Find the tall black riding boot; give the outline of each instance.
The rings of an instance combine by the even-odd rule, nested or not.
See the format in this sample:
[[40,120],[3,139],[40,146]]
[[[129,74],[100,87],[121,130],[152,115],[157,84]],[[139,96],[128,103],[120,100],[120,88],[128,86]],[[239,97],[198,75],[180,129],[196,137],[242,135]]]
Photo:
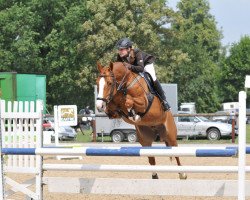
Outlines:
[[164,111],[166,111],[170,109],[170,106],[166,99],[166,97],[161,85],[159,81],[157,80],[155,81],[154,82],[154,87],[156,91],[158,94],[158,96],[162,103]]

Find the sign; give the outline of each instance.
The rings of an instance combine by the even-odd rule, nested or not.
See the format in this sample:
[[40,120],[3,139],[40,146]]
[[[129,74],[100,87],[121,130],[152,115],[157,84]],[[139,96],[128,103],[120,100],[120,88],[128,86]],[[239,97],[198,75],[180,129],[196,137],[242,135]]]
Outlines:
[[77,124],[77,106],[75,105],[59,105],[58,108],[58,122],[59,126],[76,126]]

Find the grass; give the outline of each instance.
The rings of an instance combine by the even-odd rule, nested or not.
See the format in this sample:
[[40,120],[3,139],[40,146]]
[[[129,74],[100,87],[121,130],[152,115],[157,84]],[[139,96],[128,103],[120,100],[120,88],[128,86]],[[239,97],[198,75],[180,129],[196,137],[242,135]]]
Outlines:
[[[223,139],[216,141],[210,141],[206,139],[188,139],[190,140],[182,139],[178,139],[178,143],[181,144],[219,144],[232,143],[232,139]],[[80,143],[92,142],[92,130],[84,130],[84,134],[83,134],[80,132],[78,132],[77,137],[75,142]],[[248,124],[247,127],[246,141],[249,145],[250,143],[250,124]],[[110,137],[106,136],[105,138],[104,136],[104,142],[112,142]],[[101,138],[99,136],[97,139],[97,142],[101,142]],[[236,145],[238,142],[238,138],[236,138],[235,143]]]

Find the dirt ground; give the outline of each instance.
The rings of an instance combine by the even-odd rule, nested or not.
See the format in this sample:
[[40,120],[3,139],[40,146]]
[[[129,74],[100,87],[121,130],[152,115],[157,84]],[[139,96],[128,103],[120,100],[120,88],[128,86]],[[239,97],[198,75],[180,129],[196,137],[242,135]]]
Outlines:
[[[49,193],[46,185],[44,188],[44,199],[49,200],[76,200],[80,199],[103,200],[129,200],[133,199],[138,200],[183,200],[212,200],[216,199],[220,200],[232,200],[238,198],[220,197],[193,197],[171,196],[143,196],[121,195],[96,195],[74,194]],[[120,164],[129,165],[147,165],[148,161],[146,157],[83,157],[83,160],[73,159],[75,160],[56,160],[55,157],[44,157],[44,163],[71,164],[115,164],[122,165]],[[65,172],[63,171],[58,172],[52,171],[44,171],[44,177],[57,177],[55,176],[64,177],[99,178],[133,178],[144,179],[151,178],[151,172],[136,172],[132,173],[128,172],[88,172],[76,171],[78,172],[70,171]],[[182,157],[181,160],[182,165],[237,165],[238,158],[206,158],[186,157]],[[188,173],[188,179],[237,179],[237,174],[227,173]],[[156,157],[157,164],[162,165],[176,165],[175,160],[171,161],[168,157]],[[158,173],[160,179],[178,179],[178,173]],[[6,174],[11,178],[19,182],[29,177],[28,175]],[[25,198],[19,194],[11,196],[11,199],[20,200]],[[246,158],[248,167],[250,164],[250,155]],[[250,174],[247,174],[247,179],[250,180]],[[246,199],[250,200],[250,198]]]

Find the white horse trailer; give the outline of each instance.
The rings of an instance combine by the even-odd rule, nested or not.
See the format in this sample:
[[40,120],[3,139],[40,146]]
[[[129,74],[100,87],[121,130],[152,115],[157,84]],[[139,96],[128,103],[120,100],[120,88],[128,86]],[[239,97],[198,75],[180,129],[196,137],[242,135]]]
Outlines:
[[[110,136],[113,142],[120,142],[122,141],[135,142],[137,141],[136,132],[134,125],[129,124],[125,122],[121,119],[109,119],[106,114],[102,112],[98,112],[98,111],[95,107],[96,134],[98,138],[99,137]],[[177,90],[177,84],[161,84],[166,95],[167,101],[169,102],[173,114],[177,114],[178,107]],[[95,101],[97,97],[97,88],[95,85]]]

